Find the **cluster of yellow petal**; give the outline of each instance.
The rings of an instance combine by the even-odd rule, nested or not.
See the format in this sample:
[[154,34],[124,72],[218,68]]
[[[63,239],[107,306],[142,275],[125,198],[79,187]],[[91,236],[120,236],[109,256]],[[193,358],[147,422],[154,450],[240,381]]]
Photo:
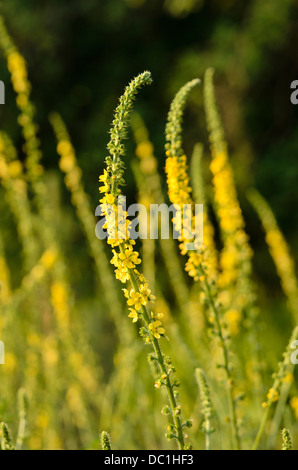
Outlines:
[[11,78],[13,85],[14,89],[18,95],[18,100],[22,103],[27,102],[30,91],[30,84],[27,77],[27,72],[26,63],[23,57],[16,51],[12,50],[7,57],[7,63],[8,69],[11,74]]
[[[141,263],[138,252],[133,251],[133,244],[136,243],[132,240],[127,240],[123,245],[124,250],[120,253],[114,249],[112,250],[113,254],[113,259],[112,257],[111,264],[115,265],[115,270],[116,278],[120,280],[122,283],[126,283],[130,279],[129,269],[135,269],[136,265]],[[113,240],[114,247],[120,241]]]
[[66,174],[65,178],[65,182],[68,188],[73,192],[77,190],[80,184],[82,174],[80,169],[76,163],[75,151],[70,141],[66,140],[61,140],[57,146],[57,152],[60,157],[59,166],[62,171]]
[[[248,269],[252,253],[244,227],[244,222],[241,209],[238,201],[233,174],[232,170],[228,161],[228,156],[226,150],[222,150],[214,153],[210,168],[213,175],[214,196],[218,218],[224,244],[220,259],[220,271],[218,281],[218,286],[222,290],[221,295],[224,300],[224,306],[238,312],[247,303],[246,290],[238,287],[246,282],[243,277],[245,269]],[[240,320],[237,313],[237,321],[229,314],[226,319],[231,333],[236,335]]]
[[[115,277],[123,283],[132,281],[132,275],[136,280],[136,285],[133,284],[131,289],[123,289],[130,312],[128,316],[132,319],[133,323],[139,319],[139,314],[142,308],[155,299],[144,276],[135,267],[141,263],[138,252],[134,250],[135,241],[129,238],[129,230],[130,222],[127,217],[127,213],[120,204],[116,204],[116,197],[111,193],[110,177],[108,172],[104,169],[104,173],[98,178],[101,184],[99,191],[103,193],[103,197],[100,201],[102,214],[105,218],[105,223],[103,228],[107,230],[108,236],[107,243],[113,247],[111,263],[115,266]],[[150,333],[158,339],[165,331],[161,324],[160,319],[152,320],[149,326]],[[152,326],[157,320],[159,325]]]
[[135,274],[139,277],[139,281],[144,281],[139,284],[137,292],[134,288],[129,289],[123,289],[124,294],[127,299],[127,304],[130,308],[129,307],[130,312],[129,317],[133,319],[133,322],[136,322],[138,318],[138,312],[141,310],[142,306],[146,306],[149,302],[155,300],[155,296],[153,296],[151,291],[148,286],[148,284],[145,280],[143,275],[136,270],[134,270]]
[[165,334],[165,330],[162,326],[162,322],[160,321],[164,316],[164,314],[163,313],[159,313],[151,312],[151,316],[153,320],[154,321],[150,323],[149,328],[154,336],[158,339],[161,337],[159,336],[164,336]]
[[[180,207],[180,214],[175,216],[173,219],[174,226],[178,231],[181,227],[181,222],[182,218],[186,220],[185,214],[183,214],[183,205],[193,205],[191,194],[190,180],[188,174],[187,157],[184,155],[180,157],[172,156],[168,150],[167,152],[166,167],[168,190],[170,201]],[[185,268],[189,275],[196,280],[200,280],[200,272],[199,268],[203,260],[203,253],[206,249],[206,245],[203,250],[199,250],[187,251],[187,243],[194,240],[190,238],[188,230],[181,230],[181,234],[179,238],[180,243],[179,245],[182,255],[188,254],[188,260]],[[215,271],[206,263],[207,257],[204,257],[206,271]],[[194,217],[192,212],[190,215],[190,226],[194,228]]]
[[99,178],[101,185],[98,190],[104,195],[100,200],[102,214],[105,218],[105,223],[103,228],[106,229],[108,234],[107,243],[113,247],[118,246],[122,244],[126,244],[125,249],[130,249],[130,246],[135,243],[129,239],[129,228],[130,222],[127,218],[127,213],[124,209],[119,198],[117,199],[111,192],[111,187],[109,181],[109,174],[105,169],[104,172]]
[[56,318],[58,323],[63,329],[69,326],[69,313],[68,292],[67,287],[64,282],[59,281],[52,283],[51,290],[51,302],[55,311]]
[[4,52],[7,62],[8,69],[10,73],[12,84],[17,96],[15,100],[20,111],[18,121],[23,130],[23,135],[25,139],[25,151],[27,155],[26,165],[28,172],[29,179],[33,181],[41,175],[43,171],[43,167],[39,163],[41,156],[41,152],[39,146],[39,140],[37,137],[37,126],[34,122],[34,108],[30,100],[31,86],[28,77],[27,67],[25,59],[21,55],[8,34],[2,18],[0,19],[0,42]]
[[187,170],[187,159],[185,155],[178,157],[169,157],[169,150],[166,153],[168,157],[166,161],[166,165],[165,167],[167,175],[168,191],[171,202],[180,206],[184,204],[192,204],[192,200],[190,195],[191,191],[189,178]]

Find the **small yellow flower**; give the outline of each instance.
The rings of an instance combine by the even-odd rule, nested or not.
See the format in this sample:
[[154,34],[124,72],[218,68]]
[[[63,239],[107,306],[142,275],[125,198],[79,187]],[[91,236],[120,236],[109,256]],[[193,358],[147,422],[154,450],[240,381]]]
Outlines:
[[162,326],[161,328],[162,323],[158,320],[157,320],[150,323],[149,328],[152,332],[155,338],[159,339],[161,335],[164,335],[165,331],[165,330]]
[[127,316],[130,318],[132,318],[132,322],[134,323],[137,322],[138,318],[138,313],[135,309],[131,308],[129,308],[130,312],[131,313]]
[[111,194],[106,194],[105,198],[106,204],[114,204],[115,200],[115,197]]

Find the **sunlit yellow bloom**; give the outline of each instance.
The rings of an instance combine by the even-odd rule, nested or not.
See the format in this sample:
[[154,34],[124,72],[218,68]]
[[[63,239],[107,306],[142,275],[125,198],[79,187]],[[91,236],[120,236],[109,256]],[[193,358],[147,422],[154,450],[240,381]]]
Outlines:
[[164,335],[165,331],[165,330],[161,325],[163,324],[158,320],[156,320],[149,324],[149,328],[154,336],[155,336],[155,338],[159,339],[161,335]]
[[273,402],[277,401],[279,399],[279,395],[278,391],[273,388],[270,388],[268,393],[267,396],[268,400],[272,401]]

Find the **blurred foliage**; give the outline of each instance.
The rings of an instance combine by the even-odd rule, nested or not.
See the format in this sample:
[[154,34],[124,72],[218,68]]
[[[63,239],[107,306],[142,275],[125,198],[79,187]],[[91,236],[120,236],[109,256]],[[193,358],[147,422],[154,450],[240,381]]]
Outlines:
[[[114,324],[105,314],[105,308],[97,296],[97,281],[91,268],[88,248],[58,168],[55,139],[48,118],[50,112],[57,111],[63,117],[76,150],[78,163],[82,170],[85,189],[95,210],[98,199],[98,174],[102,172],[111,120],[118,98],[129,79],[146,69],[151,70],[154,82],[149,91],[145,89],[136,106],[148,127],[164,184],[164,129],[170,102],[181,85],[195,77],[202,78],[207,66],[215,68],[216,92],[226,134],[240,198],[255,254],[254,261],[261,306],[264,311],[262,327],[273,318],[276,328],[266,332],[268,369],[273,370],[290,331],[285,301],[256,216],[246,201],[246,189],[254,184],[269,202],[294,254],[298,252],[298,218],[295,205],[297,192],[298,109],[290,103],[290,83],[298,77],[298,59],[296,55],[298,7],[296,0],[249,0],[242,2],[235,0],[54,0],[50,2],[2,0],[0,10],[5,19],[8,30],[27,62],[43,155],[43,164],[47,171],[47,186],[55,213],[57,227],[64,225],[58,236],[69,268],[76,302],[75,319],[84,318],[84,330],[97,359],[103,357],[99,375],[114,379],[114,387],[126,381],[132,367],[140,413],[159,406],[160,398],[151,397],[144,391],[147,385],[137,378],[147,370],[142,350],[135,356],[127,358],[127,375],[114,377],[113,366],[122,363],[116,352]],[[110,424],[109,412],[114,405],[124,421],[113,423],[116,443],[133,448],[149,444],[153,447],[163,445],[152,429],[143,429],[137,417],[132,416],[128,424],[126,411],[114,396],[110,405],[107,389],[103,398],[105,406],[101,424]],[[189,156],[198,141],[207,142],[202,88],[198,87],[191,95],[184,123],[185,149]],[[12,276],[12,288],[19,287],[23,274],[16,228],[1,192],[0,211],[5,250]],[[17,113],[14,94],[4,58],[0,56],[1,78],[6,84],[6,105],[0,107],[1,129],[7,131],[16,145],[20,156],[24,161],[23,142],[16,120]],[[61,428],[67,431],[72,419],[77,424],[78,434],[56,444],[67,448],[90,445],[90,436],[96,436],[98,422],[95,416],[84,436],[84,423],[76,422],[76,415],[64,410],[61,416]],[[22,385],[19,375],[1,402],[0,412],[13,421],[12,411],[7,399]],[[47,423],[55,419],[40,407],[37,414],[37,424],[47,440]],[[129,199],[135,198],[136,188],[132,173],[128,171],[126,191]],[[27,365],[27,357],[20,367],[8,356],[10,374]],[[183,387],[191,389],[191,397],[195,402],[194,380],[189,379]],[[129,410],[134,409],[136,395],[127,391]],[[43,447],[42,438],[32,436],[31,448]],[[68,402],[76,404],[76,388],[68,393]],[[66,376],[58,393],[64,394],[68,384]],[[167,282],[161,274],[160,283],[163,291],[167,292]],[[130,140],[128,156],[133,157],[135,148]],[[161,418],[154,413],[154,423],[157,428]],[[59,364],[59,374],[64,379],[63,364]],[[94,399],[88,413],[99,403]],[[99,330],[106,332],[98,343]],[[209,184],[206,159],[204,169]],[[59,399],[55,397],[58,410],[60,405]],[[48,442],[55,442],[55,435]]]
[[[170,99],[178,88],[192,77],[201,77],[207,66],[213,66],[216,70],[218,97],[228,139],[237,171],[237,182],[241,189],[255,181],[271,203],[284,230],[295,242],[298,225],[293,196],[296,178],[295,152],[298,144],[297,110],[290,102],[289,83],[298,76],[298,62],[296,54],[298,7],[294,0],[260,2],[256,0],[241,2],[234,0],[149,0],[118,0],[98,2],[94,0],[55,0],[48,2],[10,0],[2,2],[1,10],[5,16],[9,29],[29,64],[30,79],[33,86],[33,100],[37,107],[40,132],[46,156],[45,163],[47,167],[56,167],[51,131],[48,122],[48,113],[53,110],[60,112],[70,129],[91,194],[95,195],[97,186],[93,175],[97,173],[106,153],[105,148],[110,119],[115,103],[124,83],[144,69],[150,69],[155,80],[153,93],[145,92],[142,112],[162,162],[164,118]],[[202,94],[199,90],[193,97],[193,104],[188,113],[185,128],[189,151],[197,139],[201,140],[205,134],[203,123]],[[16,137],[13,109],[11,105],[9,110],[1,109],[2,116],[5,111],[5,128]],[[187,122],[194,120],[199,124],[188,131]],[[8,82],[8,76],[3,66],[2,79]],[[12,102],[12,94],[7,90],[7,102]],[[150,108],[145,105],[149,98],[152,103]]]

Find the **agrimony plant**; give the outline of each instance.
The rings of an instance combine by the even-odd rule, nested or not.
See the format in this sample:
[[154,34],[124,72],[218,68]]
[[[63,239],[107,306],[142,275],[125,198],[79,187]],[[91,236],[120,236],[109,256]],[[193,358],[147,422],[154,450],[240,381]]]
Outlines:
[[111,443],[110,435],[105,431],[103,431],[100,436],[100,442],[102,450],[112,450]]
[[[212,276],[214,273],[214,268],[209,263],[210,258],[209,254],[211,248],[208,244],[208,239],[204,241],[204,246],[195,250],[188,251],[187,244],[190,241],[188,233],[182,232],[179,238],[180,244],[179,246],[182,254],[187,255],[188,259],[185,269],[188,273],[195,281],[199,281],[203,290],[202,297],[207,303],[210,314],[210,321],[212,325],[212,332],[218,340],[222,351],[223,362],[220,366],[225,372],[230,414],[230,421],[233,434],[234,445],[238,450],[240,447],[240,441],[236,411],[235,399],[233,390],[234,386],[229,349],[226,332],[223,327],[219,303],[217,301],[217,290],[215,280]],[[183,207],[185,204],[193,206],[193,202],[191,194],[190,180],[188,174],[187,158],[182,147],[182,122],[183,112],[187,96],[191,89],[199,83],[198,78],[189,82],[180,89],[172,102],[168,116],[168,120],[166,128],[166,168],[169,198],[172,203],[179,206],[181,214],[173,219],[174,227],[177,223],[180,229],[180,222],[183,216]],[[194,216],[192,212],[191,216],[190,225],[194,228]]]
[[[122,159],[125,154],[124,140],[127,136],[128,121],[135,97],[139,89],[152,81],[150,72],[145,71],[132,80],[125,90],[116,109],[110,133],[111,137],[108,145],[109,155],[106,159],[106,168],[99,179],[101,183],[100,191],[104,196],[100,199],[103,214],[106,219],[106,227],[108,235],[108,244],[112,246],[113,257],[111,262],[115,267],[115,275],[123,284],[130,283],[130,287],[123,289],[130,312],[129,316],[133,322],[140,320],[143,324],[139,332],[146,344],[151,344],[154,352],[147,357],[150,362],[155,361],[158,366],[160,373],[155,382],[155,388],[165,387],[169,401],[169,406],[164,407],[163,412],[172,416],[172,422],[168,427],[167,438],[174,438],[177,442],[179,449],[185,449],[185,436],[183,427],[189,424],[188,422],[183,423],[181,408],[177,401],[178,393],[175,388],[178,384],[177,379],[171,380],[175,370],[170,359],[165,357],[161,349],[160,340],[166,334],[161,322],[162,314],[156,314],[149,310],[149,305],[155,298],[152,294],[144,275],[138,271],[137,267],[141,262],[138,251],[134,251],[135,241],[130,239],[129,234],[130,223],[127,219],[127,213],[116,205],[122,193],[120,188],[124,183],[124,164]],[[119,217],[122,222],[118,223]]]

